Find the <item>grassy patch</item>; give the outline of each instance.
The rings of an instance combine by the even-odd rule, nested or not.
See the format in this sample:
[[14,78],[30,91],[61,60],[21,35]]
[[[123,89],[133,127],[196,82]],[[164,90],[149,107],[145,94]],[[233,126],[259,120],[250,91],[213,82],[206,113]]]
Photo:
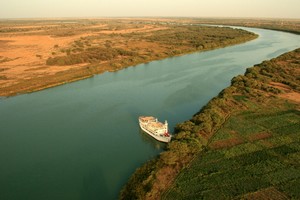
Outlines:
[[299,111],[290,109],[290,105],[283,103],[282,99],[277,99],[271,103],[277,103],[278,107],[273,109],[268,110],[268,105],[256,105],[254,110],[243,111],[237,112],[229,118],[220,130],[218,130],[210,143],[215,145],[221,142],[228,141],[234,137],[239,137],[244,139],[243,143],[232,146],[225,146],[222,148],[212,148],[208,152],[200,154],[191,164],[189,168],[183,171],[173,184],[169,191],[164,194],[163,199],[227,199],[240,198],[249,199],[256,197],[270,197],[275,194],[282,199],[287,199],[290,197],[296,199],[300,199],[300,194],[297,187],[300,177],[300,149],[299,144],[300,134]]

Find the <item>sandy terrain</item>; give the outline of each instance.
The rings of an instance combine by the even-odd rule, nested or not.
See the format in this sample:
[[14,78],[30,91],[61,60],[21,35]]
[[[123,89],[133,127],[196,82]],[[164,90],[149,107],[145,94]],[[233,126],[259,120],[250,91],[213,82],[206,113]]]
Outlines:
[[[20,83],[22,80],[26,80],[38,77],[46,77],[60,72],[83,67],[84,64],[68,66],[48,66],[45,64],[47,59],[52,56],[52,52],[57,52],[55,46],[59,46],[59,48],[67,48],[74,41],[84,37],[102,34],[121,33],[143,32],[147,32],[165,29],[165,27],[158,27],[151,25],[146,25],[139,28],[132,28],[117,30],[100,30],[98,31],[81,33],[73,36],[63,37],[56,37],[51,35],[39,34],[39,32],[43,32],[45,30],[29,30],[21,33],[17,32],[0,34],[0,77],[0,87],[5,87]],[[44,24],[40,25],[19,25],[12,27],[15,29],[22,28],[20,29],[43,28],[55,28],[60,25],[49,24],[49,25]],[[83,27],[84,30],[99,28],[105,28],[108,24],[95,24],[95,25]],[[2,62],[3,60],[7,61]]]
[[0,41],[3,40],[8,41],[4,44],[0,45],[0,56],[11,59],[11,61],[0,63],[0,69],[6,69],[0,73],[0,75],[6,76],[8,80],[0,81],[1,87],[13,84],[23,79],[29,79],[36,75],[41,76],[58,72],[58,71],[67,70],[75,66],[53,67],[49,67],[45,65],[46,59],[50,56],[53,49],[54,49],[54,45],[58,45],[62,47],[66,46],[73,41],[83,36],[81,35],[72,37],[58,38],[54,38],[50,36],[37,35],[25,36],[4,37],[0,37]]
[[300,103],[300,93],[294,92],[288,92],[290,93],[280,94],[279,97],[287,99],[295,102]]
[[141,32],[149,32],[153,31],[164,30],[168,28],[166,27],[156,27],[156,28],[153,26],[147,25],[141,28],[135,28],[123,30],[106,31],[99,31],[99,33],[110,34],[114,33],[118,34],[116,33],[124,34],[128,33]]
[[283,91],[284,93],[278,95],[279,97],[290,100],[295,102],[300,103],[300,93],[294,91],[287,85],[280,83],[275,82],[271,82],[270,85]]

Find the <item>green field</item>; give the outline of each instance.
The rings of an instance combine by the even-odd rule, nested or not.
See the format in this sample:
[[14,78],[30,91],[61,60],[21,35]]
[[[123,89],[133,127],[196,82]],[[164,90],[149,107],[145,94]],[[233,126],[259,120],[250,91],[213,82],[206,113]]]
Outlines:
[[[183,170],[176,180],[171,189],[164,195],[164,199],[226,199],[241,198],[262,197],[266,192],[270,195],[275,194],[277,199],[300,199],[300,192],[299,188],[300,180],[300,112],[294,105],[278,98],[273,98],[265,105],[259,105],[254,109],[236,113],[230,117],[220,130],[215,134],[206,151],[199,154],[187,169]],[[277,107],[270,109],[271,105],[276,105]],[[239,140],[239,145],[233,142]],[[245,105],[248,105],[246,100]]]

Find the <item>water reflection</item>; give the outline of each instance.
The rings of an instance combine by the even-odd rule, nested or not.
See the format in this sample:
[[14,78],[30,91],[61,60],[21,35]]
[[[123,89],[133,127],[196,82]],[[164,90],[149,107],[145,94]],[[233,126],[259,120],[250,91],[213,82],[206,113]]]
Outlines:
[[165,144],[167,143],[160,142],[156,140],[152,137],[143,131],[144,130],[139,129],[139,133],[143,141],[144,142],[150,144],[157,149],[165,149],[167,145]]

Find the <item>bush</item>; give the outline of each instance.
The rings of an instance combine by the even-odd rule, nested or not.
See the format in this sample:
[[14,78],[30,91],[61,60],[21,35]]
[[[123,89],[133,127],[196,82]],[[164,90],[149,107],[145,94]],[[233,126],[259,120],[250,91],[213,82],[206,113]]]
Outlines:
[[81,48],[76,48],[75,51],[78,52],[79,50],[79,53],[73,54],[71,54],[71,50],[69,49],[63,51],[67,53],[67,55],[65,56],[49,57],[46,62],[47,65],[60,65],[58,66],[67,65],[71,65],[85,63],[91,63],[103,61],[111,60],[119,56],[135,56],[138,54],[137,53],[118,48],[115,49],[111,48],[105,49],[107,48],[93,47],[85,50]]

